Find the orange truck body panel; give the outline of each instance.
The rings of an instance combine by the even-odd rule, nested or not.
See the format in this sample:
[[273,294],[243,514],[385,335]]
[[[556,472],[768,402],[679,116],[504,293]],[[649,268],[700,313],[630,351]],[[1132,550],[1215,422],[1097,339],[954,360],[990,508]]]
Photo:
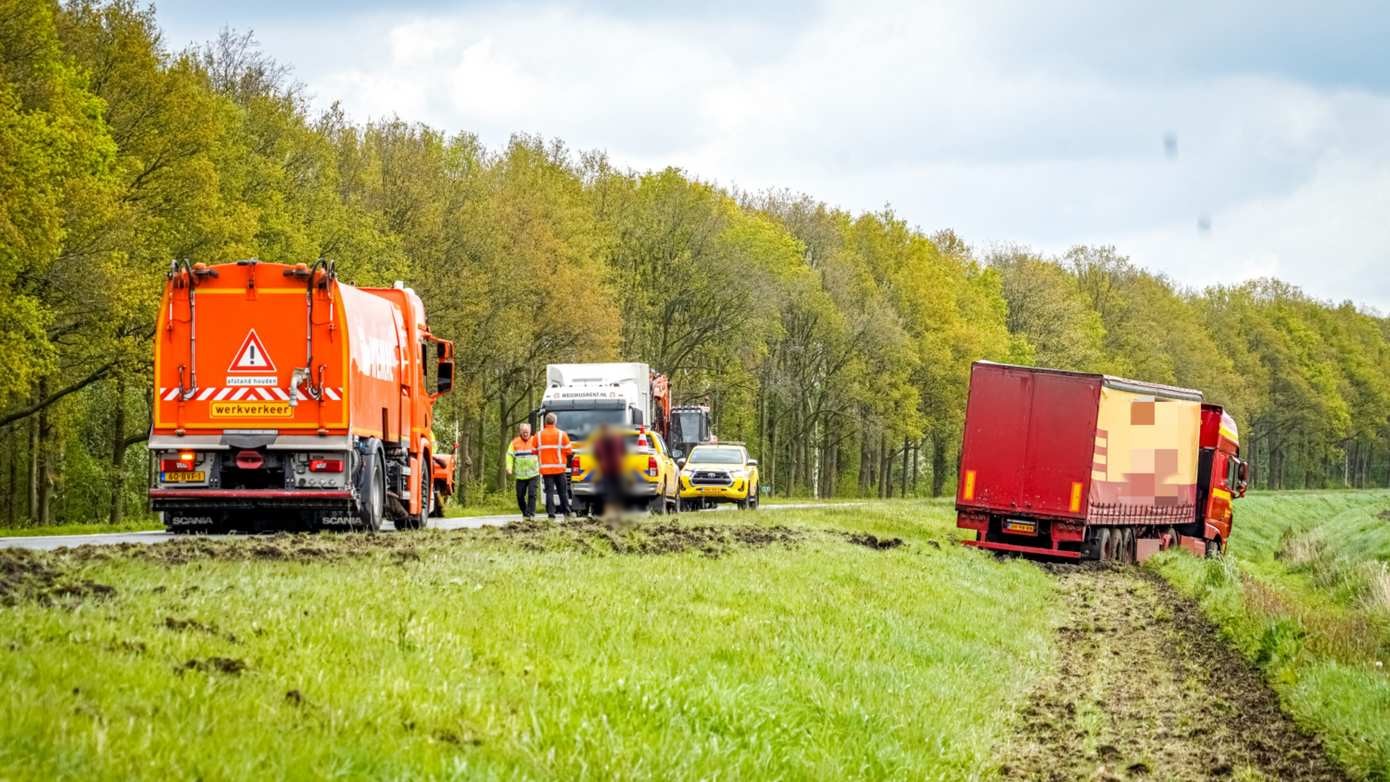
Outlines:
[[[232,440],[267,441],[266,448],[322,450],[369,439],[403,451],[410,468],[402,473],[434,480],[434,465],[420,460],[434,449],[431,431],[435,396],[427,386],[429,352],[438,341],[428,331],[421,302],[414,292],[403,288],[359,288],[341,282],[320,264],[311,275],[305,266],[258,262],[240,262],[172,271],[162,297],[154,347],[154,398],[151,446],[226,449]],[[424,501],[417,477],[397,499],[410,513],[417,513]],[[150,499],[161,499],[170,492],[156,492],[163,480],[156,480]]]

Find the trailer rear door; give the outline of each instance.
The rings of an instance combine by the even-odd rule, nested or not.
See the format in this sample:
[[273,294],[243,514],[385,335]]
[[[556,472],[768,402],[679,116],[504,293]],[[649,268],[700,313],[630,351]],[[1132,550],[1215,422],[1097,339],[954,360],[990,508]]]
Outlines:
[[1052,517],[1084,518],[1094,451],[1100,377],[982,363],[972,366],[957,494],[957,507]]

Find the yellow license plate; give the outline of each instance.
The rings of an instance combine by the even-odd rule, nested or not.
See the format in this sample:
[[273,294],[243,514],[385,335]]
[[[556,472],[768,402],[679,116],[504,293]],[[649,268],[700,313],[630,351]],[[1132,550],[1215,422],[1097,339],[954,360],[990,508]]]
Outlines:
[[1036,534],[1037,530],[1037,525],[1033,522],[1028,521],[1006,520],[1003,525],[1004,531],[1023,534]]
[[206,471],[201,471],[171,472],[161,472],[161,481],[167,483],[200,483],[206,481]]

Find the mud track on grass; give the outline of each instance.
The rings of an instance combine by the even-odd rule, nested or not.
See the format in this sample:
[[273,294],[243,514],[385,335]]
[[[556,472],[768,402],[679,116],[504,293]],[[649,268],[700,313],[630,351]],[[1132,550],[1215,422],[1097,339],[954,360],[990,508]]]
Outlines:
[[1256,670],[1223,641],[1216,627],[1158,576],[1135,567],[1054,567],[1066,617],[1058,632],[1057,672],[1030,694],[1015,718],[1015,733],[1005,748],[1004,779],[1054,780],[1099,779],[1207,780],[1211,779],[1346,780],[1317,739],[1299,729],[1280,709],[1278,698]]

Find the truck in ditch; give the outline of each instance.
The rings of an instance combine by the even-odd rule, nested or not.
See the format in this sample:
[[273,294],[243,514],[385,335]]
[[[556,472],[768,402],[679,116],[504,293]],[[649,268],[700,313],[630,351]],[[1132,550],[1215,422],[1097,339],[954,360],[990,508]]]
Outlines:
[[978,362],[972,366],[960,458],[956,503],[958,526],[976,533],[967,545],[999,551],[1066,559],[1138,561],[1160,550],[1181,545],[1209,557],[1223,551],[1232,531],[1234,499],[1245,495],[1248,467],[1241,459],[1236,421],[1220,406],[1207,403],[1199,391],[1096,374]]
[[289,265],[248,260],[215,265],[175,263],[169,272],[160,305],[154,348],[154,389],[149,502],[173,532],[335,527],[377,530],[388,520],[398,528],[420,528],[450,488],[451,457],[438,450],[432,434],[434,402],[453,385],[453,345],[431,333],[419,296],[400,283],[388,288],[355,287],[339,280],[331,262]]

